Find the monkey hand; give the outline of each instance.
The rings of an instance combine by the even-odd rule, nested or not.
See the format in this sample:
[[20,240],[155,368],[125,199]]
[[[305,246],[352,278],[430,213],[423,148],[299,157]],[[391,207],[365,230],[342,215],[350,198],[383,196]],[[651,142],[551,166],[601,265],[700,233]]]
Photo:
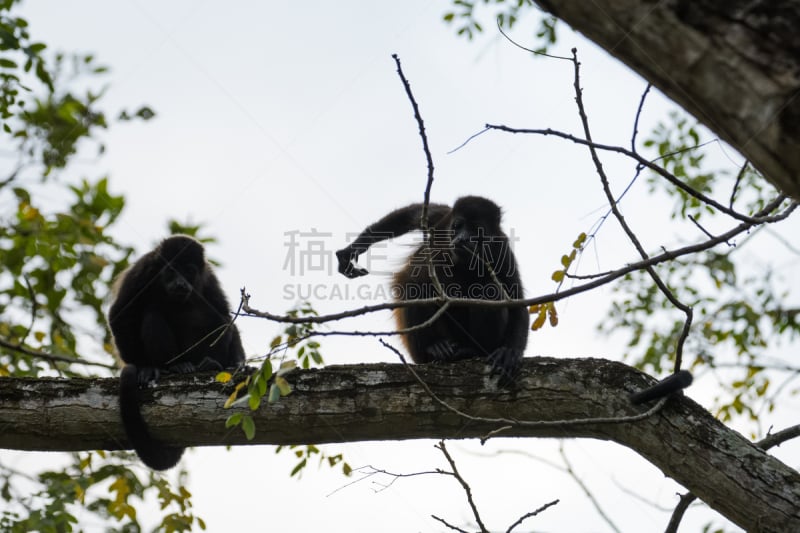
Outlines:
[[515,348],[505,347],[500,347],[493,351],[488,357],[488,362],[491,367],[491,375],[499,375],[499,384],[502,386],[509,386],[513,383],[519,370],[520,364],[523,354],[521,350]]
[[190,362],[179,362],[169,366],[168,369],[171,372],[177,374],[186,374],[196,372],[198,369],[194,363]]
[[139,387],[144,388],[157,381],[160,375],[160,371],[157,367],[138,366],[136,367],[137,373],[137,380]]
[[432,361],[439,362],[447,362],[467,359],[475,356],[474,352],[467,348],[460,346],[456,343],[450,340],[444,340],[435,343],[427,347],[426,350]]
[[338,260],[338,271],[346,277],[351,279],[367,275],[369,271],[357,265],[356,261],[361,252],[350,247],[347,247],[335,252]]

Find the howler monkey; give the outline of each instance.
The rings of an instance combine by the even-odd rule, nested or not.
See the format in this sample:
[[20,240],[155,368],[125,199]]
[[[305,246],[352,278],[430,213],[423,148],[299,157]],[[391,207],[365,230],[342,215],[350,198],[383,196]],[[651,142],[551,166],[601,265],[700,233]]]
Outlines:
[[[435,298],[438,294],[429,266],[433,267],[443,292],[451,297],[487,300],[520,299],[523,291],[518,266],[507,237],[501,228],[501,210],[493,201],[477,196],[467,196],[458,199],[452,207],[440,204],[430,204],[427,213],[431,240],[423,243],[411,254],[406,264],[394,277],[392,289],[395,300],[413,300]],[[485,358],[504,383],[510,382],[518,369],[528,338],[528,312],[525,306],[481,308],[477,306],[459,305],[450,307],[429,326],[405,333],[403,340],[412,359],[416,363],[456,361],[476,357]],[[337,251],[339,272],[349,278],[364,276],[369,272],[356,264],[359,255],[367,251],[371,245],[421,228],[423,204],[413,204],[394,211],[368,227],[349,246]],[[441,306],[435,304],[399,308],[395,312],[398,329],[404,329],[420,325],[432,318]]]
[[143,256],[119,276],[114,287],[114,299],[109,310],[108,321],[119,356],[125,364],[120,376],[120,413],[128,439],[142,461],[152,469],[163,470],[176,466],[184,449],[167,445],[151,436],[140,410],[138,389],[157,379],[161,371],[188,373],[200,370],[231,368],[244,362],[244,352],[237,328],[230,323],[230,307],[216,277],[205,259],[203,246],[190,236],[176,235],[163,240],[155,249]]

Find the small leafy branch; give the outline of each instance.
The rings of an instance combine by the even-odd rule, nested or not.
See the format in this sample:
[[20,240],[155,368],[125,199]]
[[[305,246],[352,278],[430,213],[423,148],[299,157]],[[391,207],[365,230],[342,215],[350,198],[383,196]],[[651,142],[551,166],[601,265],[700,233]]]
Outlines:
[[[230,408],[247,404],[251,412],[259,409],[265,396],[268,404],[274,404],[292,392],[292,387],[285,376],[299,366],[304,369],[324,364],[319,342],[312,339],[316,325],[312,323],[290,323],[285,328],[282,334],[275,337],[270,343],[269,352],[259,368],[235,385],[223,407]],[[290,476],[299,475],[313,456],[319,456],[320,465],[327,463],[332,468],[341,463],[343,475],[349,476],[353,470],[341,454],[328,454],[313,444],[301,445],[277,446],[276,454],[286,449],[292,450],[299,461],[291,471]],[[249,441],[255,437],[256,427],[252,416],[243,411],[238,411],[229,416],[226,421],[226,428],[240,427]],[[308,302],[304,302],[297,307],[287,312],[287,316],[297,319],[319,315]],[[294,350],[294,359],[284,360],[275,371],[273,361],[275,356],[285,357],[289,349]],[[216,378],[219,383],[230,383],[235,377],[229,372],[220,372]],[[242,294],[243,298],[248,297],[243,290]]]

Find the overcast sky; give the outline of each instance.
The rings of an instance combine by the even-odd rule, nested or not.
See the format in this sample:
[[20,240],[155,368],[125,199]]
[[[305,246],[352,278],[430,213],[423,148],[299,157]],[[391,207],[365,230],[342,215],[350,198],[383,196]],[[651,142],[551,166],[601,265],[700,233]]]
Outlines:
[[[108,149],[101,159],[86,150],[68,173],[93,179],[109,173],[112,191],[126,196],[128,207],[114,235],[144,252],[165,235],[167,218],[206,223],[206,232],[220,240],[207,251],[223,264],[218,272],[231,302],[238,302],[239,289],[246,286],[255,308],[282,313],[308,294],[319,312],[338,311],[378,301],[389,274],[349,281],[336,275],[331,253],[347,244],[347,238],[392,209],[422,199],[427,170],[416,123],[390,54],[398,53],[425,120],[436,169],[432,201],[448,203],[465,194],[485,195],[504,207],[506,232],[513,232],[527,297],[554,291],[550,276],[579,233],[588,230],[608,209],[587,150],[558,139],[488,132],[450,154],[487,123],[581,133],[574,101],[572,64],[564,61],[532,58],[489,29],[487,35],[469,44],[441,21],[449,2],[161,2],[82,2],[27,2],[24,11],[34,36],[58,50],[90,52],[111,68],[104,105],[111,114],[147,103],[158,115],[148,123],[117,124],[103,137]],[[196,509],[213,531],[251,529],[254,521],[265,520],[262,530],[311,531],[442,531],[431,513],[463,526],[471,520],[464,494],[452,478],[408,478],[376,493],[375,477],[331,494],[351,480],[313,466],[300,481],[287,479],[293,463],[287,453],[276,457],[272,446],[193,450],[183,462],[190,471]],[[530,530],[583,532],[609,530],[571,479],[535,457],[559,462],[556,441],[498,439],[481,448],[475,441],[450,445],[492,529],[505,529],[519,516],[557,498],[562,502],[526,524]],[[680,488],[635,454],[614,444],[570,440],[565,446],[573,465],[623,531],[662,530],[668,515],[624,492],[623,486],[671,509]],[[578,47],[587,110],[596,141],[629,147],[635,111],[647,83],[562,24],[557,54]],[[560,304],[560,325],[531,334],[527,356],[620,358],[624,338],[598,338],[595,327],[608,306],[609,288]],[[353,467],[368,464],[398,473],[447,467],[431,441],[335,445],[328,450],[343,453]],[[669,225],[669,200],[650,197],[643,179],[631,191],[621,207],[649,250],[701,238]],[[610,219],[581,264],[582,273],[609,270],[637,257]],[[323,339],[322,352],[328,364],[394,360],[374,339]],[[263,355],[280,326],[251,318],[238,321],[248,355]],[[408,240],[382,248],[368,266],[376,273],[393,271],[409,251]],[[653,90],[642,114],[641,136],[674,107]],[[609,156],[603,162],[618,194],[633,176],[634,164]],[[387,313],[337,324],[336,328],[389,330],[392,317]],[[743,159],[732,150],[714,146],[711,155],[734,172]],[[511,34],[528,46],[537,17],[531,12]],[[696,530],[711,514],[692,511],[686,518],[686,531]],[[702,402],[715,394],[700,380],[688,394]],[[475,455],[521,449],[535,458],[515,455],[475,459]],[[37,468],[36,455],[26,454],[20,464]],[[798,263],[786,260],[777,273],[788,274]]]

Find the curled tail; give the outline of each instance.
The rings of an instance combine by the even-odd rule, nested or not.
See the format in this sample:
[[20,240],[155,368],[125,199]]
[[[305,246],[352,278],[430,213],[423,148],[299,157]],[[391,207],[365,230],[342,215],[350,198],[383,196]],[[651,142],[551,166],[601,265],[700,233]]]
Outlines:
[[157,440],[153,439],[141,414],[139,398],[138,372],[135,365],[126,365],[122,370],[120,376],[119,403],[122,422],[129,441],[144,464],[155,470],[165,470],[173,467],[179,462],[185,448],[168,446]]
[[656,399],[660,398],[687,387],[692,384],[693,378],[690,372],[686,370],[681,370],[656,383],[653,386],[630,395],[630,401],[635,405],[641,404]]

